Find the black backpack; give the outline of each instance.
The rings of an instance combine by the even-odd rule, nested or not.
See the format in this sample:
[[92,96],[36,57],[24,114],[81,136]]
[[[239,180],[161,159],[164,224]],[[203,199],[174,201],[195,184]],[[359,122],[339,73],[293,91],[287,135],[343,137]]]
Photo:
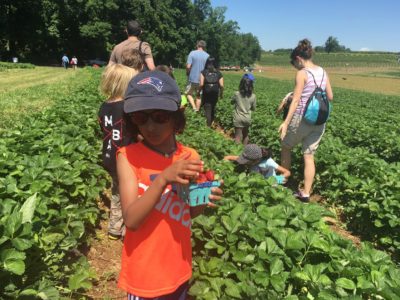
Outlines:
[[316,87],[311,95],[307,101],[304,112],[303,117],[309,124],[314,125],[319,125],[323,124],[328,120],[331,109],[331,104],[326,95],[326,91],[321,88],[324,79],[325,71],[324,70],[320,86],[318,86],[315,80],[314,76],[310,71],[306,70],[313,77],[314,83]]
[[204,71],[204,92],[208,94],[210,93],[214,93],[218,94],[219,90],[219,79],[218,72],[206,71],[208,70]]

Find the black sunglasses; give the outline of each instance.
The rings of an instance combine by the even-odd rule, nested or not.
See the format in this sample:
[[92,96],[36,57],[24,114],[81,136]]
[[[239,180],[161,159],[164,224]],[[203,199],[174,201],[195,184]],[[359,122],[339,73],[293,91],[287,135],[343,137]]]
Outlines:
[[170,120],[171,116],[171,112],[162,110],[156,110],[149,113],[142,111],[133,112],[129,114],[132,122],[138,126],[141,126],[147,123],[148,119],[151,118],[153,122],[157,123],[158,124],[164,124],[168,122]]

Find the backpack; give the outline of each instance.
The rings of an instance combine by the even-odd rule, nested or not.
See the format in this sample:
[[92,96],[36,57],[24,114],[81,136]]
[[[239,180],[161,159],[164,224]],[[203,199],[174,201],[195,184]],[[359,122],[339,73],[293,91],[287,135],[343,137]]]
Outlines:
[[326,95],[326,91],[321,88],[324,79],[325,71],[324,70],[320,86],[318,86],[315,80],[314,76],[310,71],[306,70],[313,78],[316,87],[310,96],[306,103],[304,112],[303,117],[306,121],[308,123],[312,125],[319,125],[323,124],[328,120],[331,109],[331,105]]
[[219,90],[219,77],[217,72],[205,71],[204,74],[204,92],[208,94],[210,93],[214,93],[218,94]]

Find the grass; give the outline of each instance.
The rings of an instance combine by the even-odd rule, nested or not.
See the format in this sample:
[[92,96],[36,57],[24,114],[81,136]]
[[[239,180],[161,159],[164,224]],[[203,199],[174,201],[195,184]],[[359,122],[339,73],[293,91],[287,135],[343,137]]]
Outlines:
[[53,105],[54,95],[61,93],[69,93],[69,86],[78,80],[80,75],[84,74],[84,70],[64,70],[63,68],[37,67],[33,69],[11,69],[0,73],[0,111],[2,111],[2,117],[0,120],[0,132],[17,124],[19,119],[27,115],[42,111],[47,108]]
[[[397,61],[397,54],[393,53],[380,53],[360,52],[352,53],[354,52],[334,53],[320,53],[318,52],[314,54],[314,61],[318,64],[320,64],[326,67],[399,67],[400,65]],[[259,64],[267,66],[286,66],[289,64],[290,56],[290,52],[280,53],[267,53],[263,52]]]

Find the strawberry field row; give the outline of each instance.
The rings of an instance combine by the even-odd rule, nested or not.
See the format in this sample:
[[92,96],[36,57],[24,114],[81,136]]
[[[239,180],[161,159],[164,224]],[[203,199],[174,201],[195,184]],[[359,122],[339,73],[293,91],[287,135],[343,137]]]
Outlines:
[[[328,123],[326,132],[316,156],[317,166],[317,173],[314,191],[328,199],[331,203],[338,204],[345,210],[348,221],[349,228],[357,234],[394,254],[394,259],[399,262],[400,236],[400,223],[397,218],[400,213],[400,204],[399,200],[400,188],[398,181],[400,177],[399,163],[388,163],[379,157],[366,146],[362,147],[354,147],[354,140],[345,144],[340,136],[347,136],[351,141],[351,132],[341,131],[341,135],[333,137],[330,128],[343,125],[356,123],[364,119],[363,114],[352,118],[341,119],[342,106],[334,104],[333,117]],[[279,139],[277,129],[282,121],[273,115],[277,103],[269,100],[277,97],[277,92],[285,83],[264,80],[261,78],[256,81],[256,93],[258,98],[257,109],[254,115],[251,130],[251,141],[272,147],[278,159],[280,150]],[[232,128],[232,114],[233,106],[227,101],[219,101],[218,120],[224,128]],[[380,145],[389,148],[386,153],[395,153],[391,150],[399,149],[398,138],[397,142],[393,148],[385,141],[385,137],[393,133],[387,132],[385,136],[377,135],[382,139]],[[301,155],[297,154],[293,164],[295,179],[297,174],[302,174]],[[390,106],[381,105],[390,110],[397,99],[393,98]],[[226,95],[227,100],[233,91],[228,88]],[[344,100],[336,97],[334,102],[340,102]],[[345,102],[350,103],[352,98],[346,98]],[[355,91],[353,97],[357,99],[358,95]],[[387,113],[383,108],[381,114]],[[372,136],[374,128],[370,128]]]
[[199,299],[334,299],[345,297],[378,299],[380,297],[387,299],[396,299],[400,284],[397,278],[400,274],[400,270],[392,263],[389,255],[374,249],[370,244],[363,244],[361,249],[357,249],[350,241],[345,240],[332,232],[323,220],[323,216],[331,216],[330,212],[316,204],[305,205],[296,200],[288,189],[274,186],[273,180],[266,180],[258,174],[239,174],[235,172],[233,164],[222,160],[223,156],[230,153],[239,153],[241,148],[214,131],[205,127],[203,117],[189,113],[188,127],[181,139],[185,143],[198,149],[207,166],[213,168],[225,181],[224,198],[217,209],[207,211],[206,215],[195,218],[193,226],[194,258],[194,274],[190,294]]
[[[0,145],[0,230],[0,293],[3,297],[15,299],[24,298],[57,299],[61,296],[89,287],[92,275],[86,260],[79,251],[81,245],[85,244],[90,233],[88,229],[98,223],[99,211],[96,200],[106,184],[105,173],[99,165],[99,140],[95,133],[97,126],[96,112],[99,99],[97,93],[98,77],[94,78],[87,72],[82,72],[71,84],[71,95],[55,95],[53,107],[31,117],[25,118],[1,134]],[[44,98],[52,96],[43,94]]]
[[[221,160],[224,155],[238,153],[241,148],[205,126],[205,119],[188,111],[188,125],[184,135],[179,137],[184,143],[197,148],[207,166],[214,169],[225,180],[224,199],[217,210],[210,210],[193,221],[194,273],[190,293],[198,299],[313,299],[335,299],[342,297],[381,299],[395,299],[400,292],[400,271],[386,253],[376,250],[370,244],[363,244],[360,250],[330,231],[322,218],[331,214],[317,204],[304,205],[295,200],[288,189],[273,186],[273,182],[255,174],[236,174],[232,163]],[[0,178],[0,233],[0,294],[10,298],[26,298],[57,299],[62,294],[69,294],[89,287],[92,274],[79,250],[90,234],[89,230],[97,221],[100,215],[95,200],[106,185],[105,173],[99,164],[100,138],[96,135],[97,127],[96,113],[101,101],[97,90],[99,74],[85,71],[73,94],[58,98],[55,107],[27,119],[1,135]],[[273,149],[278,149],[276,126],[277,120],[266,123],[264,115],[254,118],[260,133],[259,142],[272,143]],[[228,83],[227,98],[233,91],[233,84]],[[183,76],[177,76],[183,86]],[[266,111],[274,111],[266,105]]]

